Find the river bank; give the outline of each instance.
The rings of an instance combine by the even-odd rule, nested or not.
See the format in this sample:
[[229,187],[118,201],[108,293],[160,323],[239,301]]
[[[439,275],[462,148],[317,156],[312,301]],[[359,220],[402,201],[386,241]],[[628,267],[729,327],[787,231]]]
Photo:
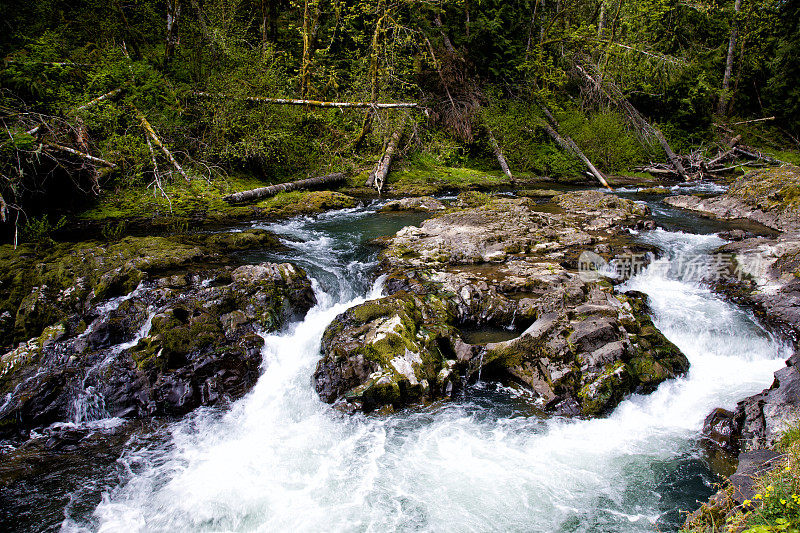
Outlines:
[[[181,410],[155,410],[137,421],[134,411],[112,419],[106,413],[34,430],[30,439],[5,449],[2,494],[15,512],[38,524],[44,515],[69,530],[131,527],[130,519],[157,527],[235,529],[241,521],[272,527],[312,527],[323,515],[349,530],[356,524],[399,526],[417,523],[432,529],[455,520],[463,528],[524,522],[544,531],[593,522],[597,527],[648,530],[654,524],[673,530],[683,521],[679,513],[710,494],[711,475],[695,442],[706,412],[762,389],[788,352],[746,314],[692,281],[658,269],[625,282],[579,279],[577,262],[583,248],[612,257],[661,249],[662,262],[681,249],[704,254],[725,243],[716,236],[680,233],[677,209],[662,213],[659,201],[636,203],[592,191],[536,200],[477,194],[443,199],[445,214],[394,212],[376,214],[382,203],[192,237],[163,237],[167,249],[188,250],[186,262],[140,270],[145,290],[109,312],[110,323],[127,316],[125,329],[97,351],[124,345],[115,358],[168,348],[171,330],[194,337],[198,327],[219,321],[218,343],[200,339],[197,350],[165,357],[151,384],[173,380],[216,351],[252,363],[256,356],[231,349],[244,338],[259,340],[260,367],[243,380],[186,381],[161,398],[193,398],[186,390],[231,390],[226,400],[184,404],[205,406],[183,417]],[[326,360],[318,347],[334,345],[344,316],[359,319],[367,335],[379,336],[398,308],[408,311],[400,323],[414,334],[403,340],[403,354],[414,374],[398,375],[399,402],[374,402],[375,415],[343,415],[320,401],[311,380]],[[264,332],[262,319],[246,312],[248,303],[223,296],[256,278],[235,274],[239,268],[288,262],[307,273],[316,303],[302,321]],[[579,364],[556,368],[556,360],[492,356],[515,346],[528,334],[559,344]],[[653,358],[656,340],[669,349],[648,363],[676,350],[691,366],[676,366],[673,374],[644,372],[636,357]],[[497,499],[480,498],[456,479],[472,478],[475,490],[486,492],[505,471],[509,489],[523,484],[524,505],[502,489]],[[412,355],[435,345],[443,366],[419,377]],[[64,467],[91,459],[103,442],[116,449],[89,474]],[[240,480],[265,488],[242,509]],[[306,277],[297,278],[303,303],[288,306],[303,315],[310,304]],[[355,499],[345,506],[329,497],[349,486]],[[72,331],[44,346],[45,353],[71,341]],[[433,507],[429,489],[444,493],[447,505]],[[374,361],[396,369],[403,362],[391,356]],[[363,405],[365,388],[342,403]],[[391,503],[404,496],[411,506],[393,510]],[[548,313],[554,315],[550,328],[537,333]],[[580,489],[567,495],[559,487],[565,483]],[[310,491],[298,499],[294,482]],[[389,275],[370,290],[379,271]],[[151,332],[140,327],[152,312]],[[452,372],[448,380],[436,381],[443,369]],[[461,338],[448,350],[441,340]],[[466,437],[471,452],[458,452]],[[302,470],[315,490],[297,477]],[[234,307],[245,310],[245,317],[233,316]],[[267,276],[271,288],[284,283]],[[552,373],[566,371],[560,384]],[[596,384],[611,377],[612,387]],[[201,495],[190,488],[209,486]],[[598,402],[586,393],[599,390]]]

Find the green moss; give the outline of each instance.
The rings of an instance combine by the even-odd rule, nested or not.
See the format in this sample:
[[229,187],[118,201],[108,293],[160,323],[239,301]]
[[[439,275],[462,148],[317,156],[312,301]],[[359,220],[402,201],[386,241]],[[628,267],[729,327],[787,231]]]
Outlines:
[[263,215],[270,217],[282,218],[305,214],[314,214],[334,209],[352,208],[358,205],[357,199],[335,191],[291,191],[293,192],[282,193],[262,201],[256,205]]
[[629,368],[621,361],[617,361],[615,364],[611,365],[598,377],[586,385],[577,393],[581,406],[581,411],[584,416],[595,416],[605,412],[619,403],[626,392],[631,390],[630,384],[631,380]]
[[7,312],[14,317],[14,329],[0,331],[0,346],[7,346],[13,343],[39,336],[44,328],[61,320],[68,314],[81,311],[86,301],[95,301],[128,293],[133,290],[146,275],[177,269],[191,263],[208,260],[208,256],[200,247],[183,244],[172,238],[152,237],[133,238],[129,237],[112,244],[89,241],[78,243],[54,243],[46,250],[25,244],[15,250],[10,246],[0,246],[0,314]]
[[411,168],[401,168],[397,170],[393,170],[389,176],[387,184],[388,190],[391,194],[400,195],[418,196],[441,193],[448,191],[483,190],[505,187],[512,185],[508,178],[499,171],[482,171],[466,168],[458,168],[434,165]]
[[800,207],[800,168],[792,165],[785,165],[781,167],[752,171],[734,181],[727,194],[728,195],[765,210],[796,208]]
[[223,201],[223,197],[232,193],[264,186],[264,183],[250,176],[231,176],[224,179],[207,180],[203,179],[193,179],[188,183],[181,179],[177,179],[162,185],[169,200],[159,193],[155,195],[152,190],[144,187],[123,187],[106,191],[101,196],[97,204],[79,215],[82,219],[96,221],[123,219],[156,219],[195,218],[200,216],[209,221],[216,221],[253,215],[250,207],[232,206]]

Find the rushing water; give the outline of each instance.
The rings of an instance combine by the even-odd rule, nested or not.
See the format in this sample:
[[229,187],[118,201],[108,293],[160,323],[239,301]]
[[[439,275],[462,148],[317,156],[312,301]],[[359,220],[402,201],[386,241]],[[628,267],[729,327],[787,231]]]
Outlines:
[[[370,209],[337,212],[317,219],[301,219],[267,228],[283,236],[291,250],[288,259],[303,265],[314,279],[318,302],[304,321],[265,338],[263,374],[253,391],[226,411],[202,409],[149,439],[133,439],[119,461],[121,482],[108,490],[92,513],[67,513],[63,530],[136,531],[510,531],[635,531],[674,530],[682,520],[677,510],[694,508],[696,500],[708,497],[711,477],[695,442],[704,417],[713,407],[728,405],[765,387],[789,351],[757,325],[748,313],[723,301],[697,282],[678,279],[667,269],[651,268],[625,284],[650,294],[656,325],[685,352],[692,365],[687,377],[664,383],[652,395],[627,398],[608,418],[590,420],[544,419],[534,416],[522,392],[485,384],[470,390],[460,399],[385,417],[341,414],[319,400],[310,383],[324,329],[337,314],[366,299],[380,296],[380,283],[370,282],[375,259],[362,242],[394,228],[365,226]],[[641,237],[671,252],[705,253],[723,242],[716,236],[655,230]]]

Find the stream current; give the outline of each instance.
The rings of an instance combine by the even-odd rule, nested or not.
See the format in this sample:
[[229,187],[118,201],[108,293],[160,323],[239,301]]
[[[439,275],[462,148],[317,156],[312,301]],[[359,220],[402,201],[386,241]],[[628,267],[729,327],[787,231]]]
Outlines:
[[705,254],[725,242],[703,225],[699,234],[687,232],[697,221],[663,207],[653,213],[666,228],[642,233],[639,238],[664,250],[665,256],[620,287],[649,294],[656,326],[686,354],[692,367],[685,377],[663,383],[652,395],[631,395],[606,418],[587,420],[536,417],[526,392],[480,381],[453,400],[383,416],[345,415],[319,400],[310,378],[320,357],[320,339],[327,325],[344,309],[381,295],[381,280],[374,281],[375,251],[364,244],[370,239],[421,221],[421,217],[375,216],[375,205],[263,226],[281,236],[290,250],[279,257],[256,253],[245,259],[290,261],[304,267],[313,279],[318,303],[303,321],[264,337],[262,375],[252,391],[227,409],[201,409],[185,418],[130,437],[107,485],[94,489],[99,505],[66,505],[61,531],[486,531],[589,532],[677,530],[689,510],[711,494],[714,480],[697,441],[704,417],[716,406],[732,407],[739,400],[766,387],[791,351],[756,322],[749,312],[722,300],[701,282],[663,266],[678,254]]

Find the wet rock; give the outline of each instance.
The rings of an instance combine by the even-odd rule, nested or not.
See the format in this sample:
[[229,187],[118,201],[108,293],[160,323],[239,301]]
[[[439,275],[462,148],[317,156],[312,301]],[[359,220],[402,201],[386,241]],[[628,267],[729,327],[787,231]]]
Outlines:
[[33,427],[84,417],[87,401],[98,416],[141,417],[160,415],[179,416],[201,405],[212,405],[240,397],[249,390],[258,378],[263,340],[259,333],[273,331],[290,320],[301,318],[315,302],[310,282],[302,270],[289,264],[264,263],[236,268],[226,267],[207,273],[207,283],[199,276],[183,276],[180,287],[176,287],[174,276],[156,281],[135,291],[113,306],[114,301],[96,310],[96,318],[82,333],[72,332],[63,324],[45,331],[39,338],[24,343],[0,357],[0,397],[5,399],[0,409],[0,436],[21,435]]
[[674,206],[699,212],[714,217],[728,220],[737,219],[748,219],[779,231],[795,231],[800,229],[800,204],[797,200],[800,193],[800,168],[790,165],[785,165],[779,168],[752,171],[737,179],[725,194],[711,198],[683,195],[665,198],[664,202]]
[[379,210],[383,212],[402,211],[434,212],[447,209],[443,203],[435,198],[428,196],[423,197],[405,198],[388,202]]
[[733,413],[722,409],[715,409],[706,419],[703,432],[704,439],[725,450],[734,453],[746,452],[774,447],[785,430],[796,421],[798,409],[800,409],[800,374],[796,365],[800,358],[795,354],[787,362],[787,366],[775,372],[773,384],[762,392],[740,401]]
[[344,398],[351,403],[356,403],[365,410],[372,410],[388,404],[397,407],[424,399],[432,399],[453,388],[454,349],[450,343],[455,331],[453,327],[454,315],[444,300],[432,295],[423,297],[399,291],[390,296],[356,306],[337,317],[325,332],[322,343],[323,358],[319,363],[314,375],[315,388],[324,401],[331,402]]
[[735,300],[749,305],[758,313],[796,342],[800,339],[800,231],[784,233],[776,237],[770,238],[764,237],[750,238],[728,244],[716,250],[723,257],[732,257],[731,273],[721,280],[718,289],[725,294]]
[[516,195],[520,197],[537,198],[551,198],[559,195],[561,192],[555,190],[541,189],[525,189],[516,191]]
[[188,282],[189,270],[228,263],[231,259],[224,253],[256,247],[262,248],[278,246],[276,236],[266,231],[252,229],[227,233],[178,235],[173,237],[128,237],[112,243],[88,242],[76,243],[55,243],[45,249],[23,244],[16,249],[9,245],[0,246],[0,325],[0,351],[8,350],[18,343],[40,335],[45,328],[76,314],[87,322],[91,320],[92,309],[105,300],[130,293],[143,281],[150,281],[166,274],[173,274],[163,281],[163,286],[175,289],[185,287]]
[[[586,280],[569,268],[587,246],[615,254],[629,249],[628,228],[647,216],[647,207],[596,191],[562,194],[553,199],[555,208],[542,211],[531,200],[483,197],[474,207],[453,211],[425,221],[420,227],[406,227],[389,240],[381,257],[390,296],[355,308],[338,317],[325,333],[322,358],[315,374],[315,385],[324,401],[347,402],[368,411],[388,404],[396,408],[412,403],[445,397],[482,372],[486,378],[524,384],[537,394],[542,405],[554,413],[596,415],[609,411],[631,392],[651,392],[658,383],[687,371],[688,362],[681,352],[657,331],[647,316],[646,296],[639,294],[619,295],[607,280]],[[471,346],[460,337],[459,327],[489,325],[500,328],[518,327],[525,331],[514,340]]]

